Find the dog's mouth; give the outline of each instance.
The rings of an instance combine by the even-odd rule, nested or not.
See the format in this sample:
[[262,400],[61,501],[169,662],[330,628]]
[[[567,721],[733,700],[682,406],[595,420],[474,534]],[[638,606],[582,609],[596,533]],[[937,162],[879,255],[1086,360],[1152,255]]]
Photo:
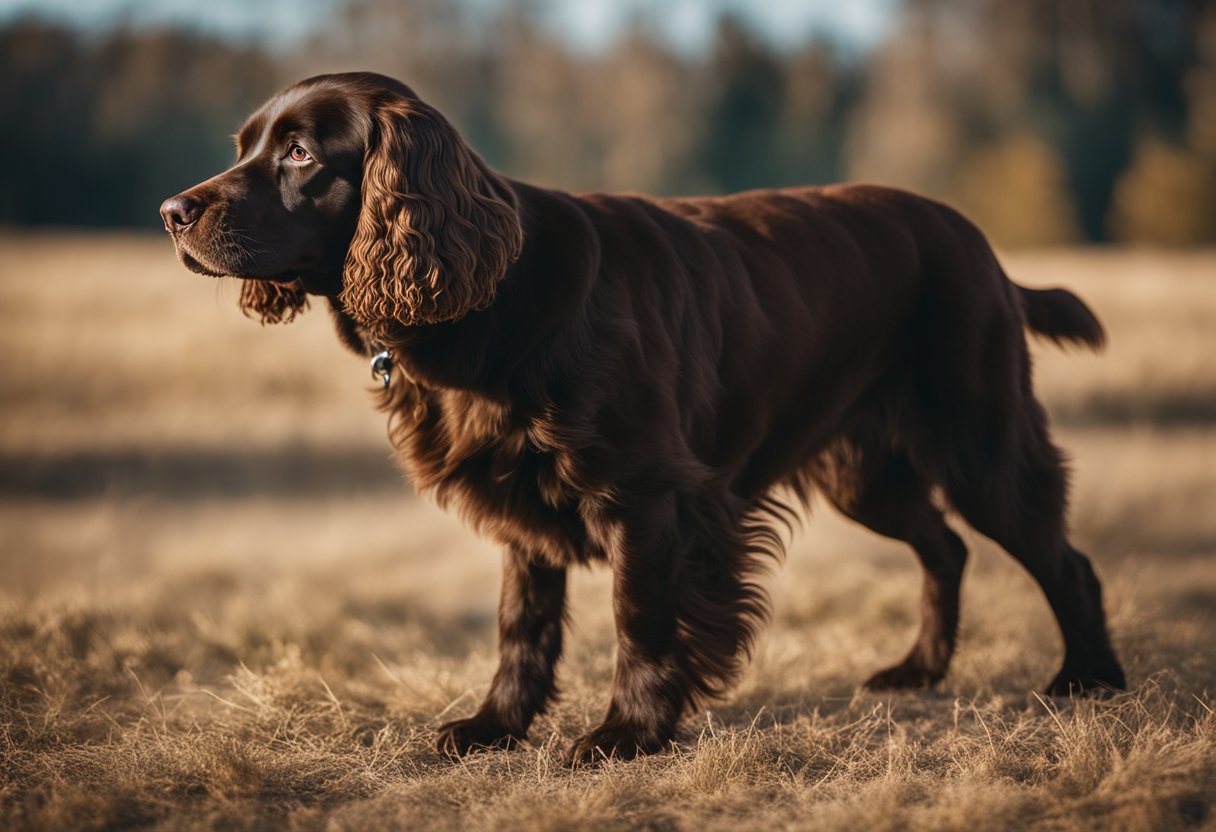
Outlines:
[[213,277],[219,277],[228,276],[226,272],[214,269],[203,263],[189,252],[184,246],[179,243],[178,248],[179,258],[185,267],[195,273]]
[[286,272],[271,274],[252,274],[246,269],[237,269],[226,267],[217,267],[211,262],[206,262],[199,256],[191,252],[186,246],[183,241],[175,237],[179,259],[186,268],[194,273],[211,277],[231,277],[243,280],[260,280],[283,284],[289,284],[295,282],[298,278],[298,274]]
[[191,272],[211,277],[220,277],[235,276],[240,269],[234,269],[224,261],[232,261],[233,258],[223,256],[224,252],[215,250],[212,245],[199,245],[208,242],[205,238],[200,239],[197,233],[190,235],[193,227],[170,233],[180,262]]

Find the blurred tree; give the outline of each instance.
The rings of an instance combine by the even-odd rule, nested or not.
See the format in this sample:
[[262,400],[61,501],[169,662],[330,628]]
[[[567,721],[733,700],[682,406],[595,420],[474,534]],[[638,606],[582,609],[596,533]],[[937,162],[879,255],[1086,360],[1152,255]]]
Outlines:
[[348,0],[334,25],[325,29],[301,47],[283,57],[291,80],[322,73],[361,70],[375,71],[401,79],[421,95],[454,117],[461,117],[470,90],[483,80],[481,58],[489,53],[491,45],[486,29],[474,25],[465,5],[444,0]]
[[1067,243],[1077,239],[1079,230],[1066,179],[1067,173],[1062,157],[1050,144],[1035,135],[1023,133],[1004,137],[998,143],[972,152],[960,165],[953,191],[953,201],[1000,245],[1013,247]]
[[868,72],[863,97],[850,118],[847,160],[849,178],[905,187],[931,194],[943,195],[951,189],[953,171],[966,143],[966,129],[950,84],[949,48],[942,42],[943,34],[930,17],[914,12],[898,35],[878,51]]
[[776,139],[779,150],[780,184],[790,185],[834,182],[844,178],[844,151],[847,132],[847,114],[856,103],[859,86],[857,71],[844,63],[828,43],[813,41],[787,56],[783,63],[784,100]]
[[587,99],[587,79],[578,60],[548,34],[533,24],[530,17],[517,7],[507,25],[503,26],[502,60],[496,78],[498,94],[494,103],[494,115],[500,124],[508,145],[508,168],[511,173],[542,184],[579,189],[597,188],[603,148],[592,136],[589,128],[596,110],[609,107],[607,102]]
[[705,133],[704,107],[694,73],[654,33],[639,23],[630,28],[625,37],[591,69],[589,99],[597,103],[592,112],[597,138],[603,149],[602,166],[599,186],[609,190],[630,190],[663,193],[707,189],[699,171],[693,171],[695,142]]
[[259,50],[172,30],[137,32],[121,30],[100,41],[90,59],[98,76],[105,79],[91,103],[90,132],[104,158],[100,169],[94,172],[104,177],[104,204],[118,217],[128,217],[142,225],[159,225],[158,206],[163,199],[231,165],[235,154],[231,137],[251,110],[276,88],[278,79],[272,61]]
[[401,78],[444,112],[490,163],[514,175],[557,187],[657,192],[724,192],[756,187],[861,178],[901,185],[961,203],[999,243],[1024,245],[1113,238],[1181,242],[1216,239],[1208,217],[1216,200],[1216,18],[1209,0],[902,0],[895,34],[869,54],[846,56],[815,40],[781,51],[748,28],[744,14],[721,16],[707,54],[683,54],[659,34],[654,6],[601,49],[577,52],[546,24],[553,0],[348,0],[333,24],[308,42],[270,47],[166,29],[119,29],[90,35],[30,18],[0,25],[0,115],[11,128],[0,133],[0,153],[18,161],[0,187],[0,222],[153,226],[161,198],[220,169],[232,158],[228,137],[255,104],[282,84],[320,72],[368,68]]
[[634,190],[665,193],[705,184],[696,182],[691,148],[702,132],[700,99],[689,67],[639,19],[603,53],[583,56],[572,54],[545,31],[530,9],[516,7],[505,25],[500,25],[502,58],[495,74],[498,88],[496,113],[511,150],[506,166],[512,174],[546,184],[582,190]]
[[1172,138],[1160,126],[1143,137],[1137,146],[1132,163],[1117,182],[1110,217],[1110,227],[1117,237],[1133,242],[1163,245],[1188,245],[1216,242],[1216,9],[1208,8],[1197,18],[1195,30],[1196,63],[1186,77],[1184,86],[1186,120]]
[[159,202],[183,187],[208,177],[231,162],[233,151],[230,136],[249,109],[272,90],[275,81],[270,62],[260,51],[174,30],[142,31],[117,30],[93,40],[56,25],[26,20],[0,29],[0,120],[10,128],[0,132],[0,155],[23,162],[12,169],[0,195],[0,221],[40,224],[159,226]]
[[[0,187],[0,221],[29,223],[70,222],[84,212],[78,203],[93,204],[102,195],[99,187],[92,187],[93,169],[101,164],[100,153],[92,139],[89,121],[90,105],[103,79],[91,72],[76,36],[62,27],[30,19],[16,21],[0,30],[0,121],[6,128],[0,131],[0,157],[10,161],[8,173]],[[77,180],[81,187],[68,189],[65,183]]]
[[[1201,4],[1193,0],[1027,0],[1015,4],[995,0],[905,0],[902,27],[875,58],[864,101],[854,117],[849,170],[854,177],[877,178],[947,196],[964,189],[974,194],[977,186],[953,181],[974,174],[976,164],[1001,182],[1018,180],[992,169],[1000,158],[1009,164],[1043,154],[983,153],[977,163],[966,150],[975,147],[999,147],[1028,131],[1052,144],[1063,163],[1062,193],[1050,202],[1075,205],[1076,221],[1058,227],[1076,227],[1086,240],[1107,240],[1107,217],[1116,180],[1131,161],[1137,136],[1147,130],[1175,137],[1187,121],[1183,79],[1195,61],[1193,25]],[[999,221],[994,234],[1029,243],[1059,241],[1055,233],[1027,238],[1030,228],[1043,223],[1021,222],[1004,236]],[[1010,147],[1030,148],[1023,137]]]
[[780,157],[777,134],[782,112],[785,79],[775,54],[750,31],[741,19],[732,15],[723,15],[718,22],[715,40],[706,72],[706,82],[709,88],[704,135],[701,142],[700,157],[707,176],[717,190],[728,192],[766,185],[780,184],[782,177],[778,164]]
[[1151,139],[1139,144],[1133,164],[1120,179],[1116,189],[1111,222],[1117,237],[1133,242],[1166,245],[1186,245],[1216,240],[1216,171],[1211,162],[1193,151]]

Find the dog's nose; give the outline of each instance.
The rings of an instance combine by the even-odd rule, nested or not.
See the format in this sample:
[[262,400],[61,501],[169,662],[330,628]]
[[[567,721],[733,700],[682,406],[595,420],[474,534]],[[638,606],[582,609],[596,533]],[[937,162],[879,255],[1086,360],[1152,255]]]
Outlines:
[[160,213],[163,219],[166,230],[173,232],[181,231],[191,226],[197,221],[204,211],[204,205],[200,200],[184,194],[168,198],[160,207]]

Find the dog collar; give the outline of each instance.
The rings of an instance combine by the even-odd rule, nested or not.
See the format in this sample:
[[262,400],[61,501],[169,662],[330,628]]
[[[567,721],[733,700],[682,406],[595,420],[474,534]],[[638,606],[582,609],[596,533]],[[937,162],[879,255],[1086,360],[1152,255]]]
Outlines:
[[382,381],[385,388],[389,387],[393,365],[392,356],[388,350],[383,350],[374,356],[371,360],[370,366],[373,379],[378,379]]

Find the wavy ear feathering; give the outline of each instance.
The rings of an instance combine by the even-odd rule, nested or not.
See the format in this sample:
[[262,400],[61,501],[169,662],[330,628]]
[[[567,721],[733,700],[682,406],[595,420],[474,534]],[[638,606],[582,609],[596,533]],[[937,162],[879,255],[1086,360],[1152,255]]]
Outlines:
[[286,284],[254,279],[243,279],[241,283],[239,307],[246,316],[260,321],[263,325],[269,323],[287,323],[292,321],[298,313],[306,309],[309,303],[306,292],[295,283]]
[[364,164],[361,212],[347,257],[341,301],[350,315],[372,331],[384,334],[402,325],[431,324],[454,320],[469,312],[487,307],[493,301],[498,283],[522,250],[523,236],[516,199],[508,184],[485,164],[438,111],[417,99],[403,99],[381,106],[376,114]]

